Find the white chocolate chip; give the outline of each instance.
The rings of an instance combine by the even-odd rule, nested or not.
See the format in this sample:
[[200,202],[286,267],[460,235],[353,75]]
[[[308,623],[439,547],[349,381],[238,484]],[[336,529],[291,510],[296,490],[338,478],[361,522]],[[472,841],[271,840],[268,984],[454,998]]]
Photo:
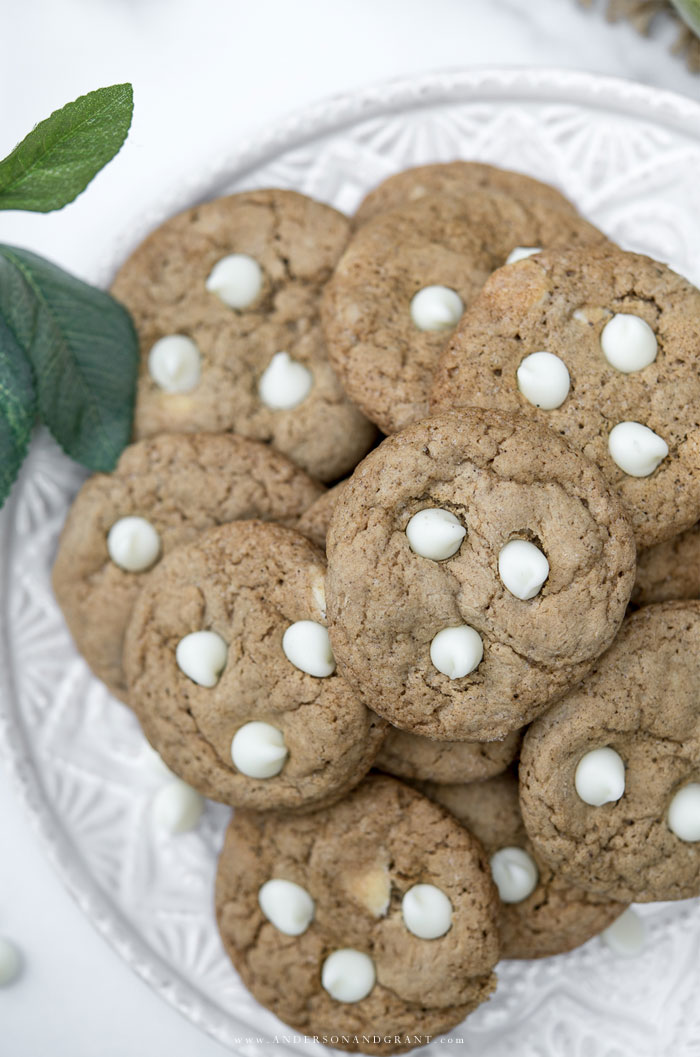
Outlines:
[[668,825],[672,832],[680,839],[686,842],[693,842],[700,841],[700,783],[692,782],[686,785],[677,792],[671,801],[668,812]]
[[207,290],[217,295],[224,303],[233,308],[241,310],[252,304],[260,294],[263,284],[263,274],[259,264],[254,258],[244,254],[232,254],[221,259],[217,262],[208,277],[205,284]]
[[612,924],[602,931],[601,936],[604,943],[617,955],[624,958],[637,957],[644,949],[646,942],[646,929],[643,921],[632,908],[627,908]]
[[573,318],[577,321],[585,325],[589,325],[589,320],[584,311],[580,309],[576,309],[572,314]]
[[630,373],[641,370],[655,361],[658,349],[655,333],[646,321],[636,315],[620,313],[613,315],[601,332],[600,342],[605,358],[611,366],[624,373]]
[[504,585],[511,594],[522,600],[529,600],[536,596],[540,591],[549,574],[549,564],[547,558],[537,546],[527,540],[512,540],[500,550],[498,561],[499,575]]
[[259,380],[258,391],[261,402],[271,410],[289,410],[301,404],[307,397],[313,386],[313,375],[307,367],[290,357],[288,353],[283,351],[275,354]]
[[176,835],[193,830],[197,825],[203,812],[205,803],[203,796],[183,781],[175,779],[162,787],[154,797],[152,807],[153,816],[157,826],[171,835]]
[[570,385],[570,375],[565,363],[560,357],[545,351],[537,351],[525,357],[520,364],[516,373],[518,388],[528,402],[544,410],[553,410],[562,405],[568,396]]
[[298,669],[310,675],[321,678],[328,677],[335,672],[336,664],[331,647],[327,629],[319,623],[308,620],[302,620],[294,623],[287,628],[283,635],[282,644],[283,651],[288,660]]
[[453,907],[449,899],[442,890],[431,884],[416,884],[406,892],[402,901],[402,916],[407,929],[419,938],[428,940],[442,937],[451,927]]
[[431,285],[423,288],[417,292],[411,300],[410,309],[411,318],[416,327],[422,331],[441,331],[454,327],[460,318],[464,310],[464,305],[459,295],[453,290],[441,285]]
[[491,856],[490,863],[492,876],[498,890],[501,901],[509,904],[523,901],[535,891],[539,878],[539,874],[537,866],[532,857],[522,848],[511,846],[499,849]]
[[183,335],[168,335],[156,341],[149,352],[148,363],[149,372],[154,382],[164,391],[170,393],[182,393],[191,391],[198,385],[201,375],[201,357],[198,347],[192,339]]
[[653,473],[669,452],[668,446],[664,440],[648,427],[634,421],[627,421],[618,424],[611,430],[608,443],[609,454],[618,467],[626,474],[636,477],[645,477]]
[[231,752],[233,763],[239,772],[253,778],[264,779],[273,777],[281,773],[288,756],[288,752],[282,731],[266,722],[252,721],[239,728],[232,741]]
[[406,526],[406,533],[410,547],[418,555],[437,561],[444,560],[454,555],[459,549],[467,530],[450,511],[440,508],[426,508],[413,515]]
[[519,246],[514,248],[508,256],[505,263],[507,264],[516,263],[533,255],[541,252],[542,247],[521,247]]
[[223,639],[215,632],[203,630],[188,634],[178,642],[176,649],[176,662],[181,671],[197,684],[209,688],[216,686],[227,659],[227,646]]
[[457,627],[445,628],[436,635],[431,642],[430,651],[431,660],[436,669],[451,679],[457,679],[466,676],[478,666],[483,657],[483,645],[481,637],[475,629],[467,625]]
[[623,760],[615,750],[609,747],[603,747],[591,751],[585,754],[578,763],[575,774],[575,788],[580,799],[589,805],[597,807],[618,801],[623,795],[625,790],[625,768]]
[[365,953],[349,948],[335,950],[324,961],[322,969],[322,986],[335,1000],[345,1003],[354,1003],[360,1001],[369,995],[373,988],[376,980],[375,968],[372,959]]
[[159,534],[150,522],[142,517],[128,516],[120,519],[111,526],[107,538],[107,548],[109,556],[114,563],[126,572],[141,572],[153,565],[160,555],[161,543]]
[[15,981],[19,975],[21,968],[21,957],[17,948],[10,940],[4,937],[0,937],[0,987],[9,985]]
[[353,900],[366,909],[376,917],[380,917],[385,915],[389,907],[391,895],[391,881],[388,869],[385,865],[375,865],[352,873],[348,876],[344,886]]
[[281,879],[273,879],[264,883],[259,890],[258,901],[262,912],[275,928],[286,935],[297,936],[305,932],[313,920],[315,912],[315,903],[306,889],[296,883]]

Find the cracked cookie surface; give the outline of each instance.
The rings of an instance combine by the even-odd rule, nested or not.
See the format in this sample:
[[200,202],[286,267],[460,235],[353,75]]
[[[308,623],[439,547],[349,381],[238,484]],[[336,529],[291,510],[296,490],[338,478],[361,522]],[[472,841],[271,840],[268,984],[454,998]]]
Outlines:
[[643,551],[637,556],[637,573],[631,601],[639,606],[666,601],[700,599],[700,523],[696,523],[688,530]]
[[[522,732],[516,730],[500,741],[478,742],[459,742],[437,741],[390,726],[374,764],[375,768],[400,778],[431,780],[437,782],[466,782],[482,780],[503,772],[517,756],[522,738]],[[300,518],[297,528],[325,551],[327,535],[334,509],[346,482],[342,481],[321,495]]]
[[623,911],[626,905],[588,892],[564,879],[539,856],[528,836],[520,813],[517,777],[510,772],[481,782],[450,784],[420,783],[424,793],[444,806],[478,838],[489,857],[503,848],[519,848],[532,858],[537,869],[537,881],[531,893],[518,902],[500,902],[500,925],[502,958],[537,958],[563,953],[579,946],[611,924]]
[[507,194],[519,202],[526,204],[536,202],[547,208],[566,211],[578,215],[575,207],[562,193],[552,186],[520,173],[476,162],[455,161],[446,163],[421,166],[404,170],[385,179],[364,198],[355,214],[356,221],[363,224],[373,217],[431,194],[448,194],[457,195],[479,190],[496,191]]
[[477,190],[453,194],[430,194],[378,216],[356,231],[323,295],[322,314],[329,355],[351,398],[384,433],[393,433],[427,414],[432,373],[453,329],[419,330],[411,314],[412,298],[425,287],[441,286],[455,292],[467,306],[493,271],[502,265],[515,246],[540,246],[595,243],[605,236],[574,212],[553,209],[535,200],[526,203],[496,191]]
[[[362,782],[345,800],[323,811],[293,818],[237,812],[228,830],[217,873],[216,914],[224,945],[245,983],[258,1000],[299,1031],[308,1035],[349,1037],[333,1044],[370,1053],[393,1053],[416,1045],[458,1023],[494,990],[495,980],[492,970],[498,958],[497,899],[481,846],[445,810],[394,779],[372,776]],[[339,1002],[322,987],[322,966],[332,951],[351,948],[371,958],[377,978],[369,993],[359,1001]],[[260,887],[271,879],[287,880],[303,887],[314,902],[313,917],[301,935],[284,934],[263,914],[259,902]],[[425,940],[407,929],[402,912],[403,896],[417,884],[435,885],[449,901],[452,909],[449,929],[439,937]]]
[[[700,709],[697,690],[700,673],[700,602],[676,602],[645,607],[627,618],[614,644],[583,683],[534,723],[525,736],[520,763],[520,792],[523,817],[530,836],[539,853],[563,875],[588,890],[626,901],[649,901],[686,898],[700,894],[700,841],[681,840],[668,826],[668,811],[675,794],[689,783],[700,782]],[[582,756],[602,746],[618,752],[624,764],[624,791],[618,799],[595,807],[583,801],[576,791],[575,774]]]
[[298,530],[314,542],[319,548],[325,552],[327,534],[335,505],[345,485],[344,479],[327,490],[312,502],[299,520]]
[[[233,522],[202,534],[194,543],[175,549],[157,568],[136,602],[126,635],[124,659],[129,699],[150,742],[177,775],[213,800],[260,809],[308,809],[338,797],[358,782],[370,767],[384,735],[384,723],[361,703],[350,686],[336,673],[320,678],[296,667],[282,649],[282,637],[290,625],[301,620],[325,625],[325,559],[312,543],[292,529],[258,521]],[[287,755],[280,772],[270,777],[253,777],[233,764],[232,741],[244,724],[265,723],[281,734]],[[182,638],[202,630],[220,636],[229,652],[214,686],[198,685],[181,669],[175,652]]]
[[[600,467],[611,486],[618,492],[633,523],[638,547],[648,547],[691,526],[700,516],[700,374],[697,363],[700,340],[700,291],[660,262],[606,245],[583,250],[547,251],[494,273],[470,307],[437,365],[430,404],[434,412],[471,405],[517,411],[541,420],[584,451]],[[651,328],[659,346],[654,361],[626,374],[608,362],[601,348],[601,333],[614,314],[635,315]],[[535,406],[519,391],[516,373],[524,358],[535,351],[546,351],[562,359],[570,375],[570,388],[562,404],[548,411]],[[668,445],[668,454],[648,476],[631,476],[612,459],[608,445],[612,429],[621,422],[636,422],[655,432]]]
[[[319,320],[319,296],[350,236],[349,220],[331,208],[290,190],[260,190],[226,197],[195,207],[166,221],[142,243],[122,267],[111,291],[132,313],[143,351],[135,412],[135,437],[140,438],[162,432],[231,431],[272,444],[317,478],[330,481],[350,471],[373,441],[374,428],[348,400],[327,358]],[[193,389],[183,392],[165,392],[149,374],[149,353],[157,341],[173,334],[193,339],[201,357],[201,376]],[[261,289],[248,306],[235,310],[204,285],[218,262],[232,254],[251,256],[261,269]],[[312,373],[311,391],[297,406],[276,409],[262,403],[258,389],[264,371],[281,351]]]
[[[360,464],[336,503],[328,539],[328,609],[331,640],[339,667],[372,707],[397,727],[439,740],[494,740],[520,728],[584,675],[611,642],[623,618],[634,577],[635,541],[619,501],[607,488],[599,470],[551,430],[520,416],[467,408],[420,422],[386,440]],[[535,542],[549,561],[549,574],[539,594],[525,602],[508,591],[499,574],[499,551],[514,538]],[[426,508],[440,508],[456,519],[466,533],[456,553],[443,561],[421,556],[412,549],[406,531],[410,519]],[[444,629],[467,625],[481,637],[484,657],[470,674],[452,678],[434,665],[431,654],[434,637]]]
[[390,727],[374,764],[376,768],[401,778],[427,780],[438,783],[478,782],[499,774],[507,768],[517,756],[522,736],[521,731],[514,731],[499,741],[438,741]]
[[122,667],[122,649],[126,626],[138,593],[151,576],[156,564],[143,571],[126,571],[109,558],[108,533],[115,522],[124,517],[144,517],[157,532],[160,540],[159,558],[209,528],[230,521],[247,519],[276,520],[293,527],[307,507],[323,494],[323,487],[271,447],[230,434],[171,434],[142,441],[125,449],[113,474],[95,474],[81,488],[71,508],[62,533],[53,570],[53,588],[77,646],[96,675],[122,700],[126,699],[126,684]]

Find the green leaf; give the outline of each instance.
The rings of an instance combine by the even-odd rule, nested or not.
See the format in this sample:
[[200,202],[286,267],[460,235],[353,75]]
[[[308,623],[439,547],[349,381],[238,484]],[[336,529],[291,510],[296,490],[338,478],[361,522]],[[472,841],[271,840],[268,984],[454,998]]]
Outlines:
[[98,89],[83,96],[53,113],[33,129],[0,164],[0,208],[46,212],[59,209],[74,200],[100,170],[121,148],[130,127],[133,109],[133,91],[130,83]]
[[15,334],[8,324],[5,312],[5,294],[9,292],[0,288],[0,507],[5,502],[27,450],[37,409],[37,405],[31,367]]
[[0,244],[0,307],[5,325],[11,331],[33,366],[40,415],[67,454],[93,470],[112,470],[119,455],[130,439],[139,356],[137,339],[129,313],[108,294],[86,284],[31,252]]

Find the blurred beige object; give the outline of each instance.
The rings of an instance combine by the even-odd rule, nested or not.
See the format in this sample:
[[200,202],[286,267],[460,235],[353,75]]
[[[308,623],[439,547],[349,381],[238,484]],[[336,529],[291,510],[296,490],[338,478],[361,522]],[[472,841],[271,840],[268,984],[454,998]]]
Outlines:
[[[700,40],[684,21],[668,0],[608,0],[607,17],[608,21],[613,23],[623,19],[628,19],[640,34],[649,35],[656,16],[662,14],[670,17],[678,26],[678,36],[672,48],[673,52],[684,57],[689,70],[696,73],[700,72]],[[591,7],[594,0],[578,0],[584,7]]]

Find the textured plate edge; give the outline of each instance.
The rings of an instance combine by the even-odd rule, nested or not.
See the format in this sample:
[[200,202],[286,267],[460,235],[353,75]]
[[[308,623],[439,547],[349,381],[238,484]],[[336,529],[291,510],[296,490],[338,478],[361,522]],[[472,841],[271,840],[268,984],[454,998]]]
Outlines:
[[682,94],[652,87],[628,79],[554,67],[484,67],[466,70],[452,69],[431,72],[417,77],[401,77],[329,96],[297,111],[262,129],[260,134],[250,133],[242,139],[241,144],[205,172],[169,184],[149,211],[144,211],[129,232],[115,242],[97,269],[95,281],[108,286],[118,266],[147,233],[169,216],[191,205],[216,196],[234,179],[237,183],[278,153],[361,120],[371,120],[405,107],[427,108],[444,104],[511,97],[516,91],[519,100],[540,101],[559,104],[574,103],[609,112],[614,108],[666,123],[687,132],[690,126],[700,127],[700,103]]
[[[226,1045],[226,1026],[219,1009],[205,998],[193,992],[189,985],[140,938],[122,917],[114,903],[97,885],[69,837],[54,817],[53,808],[44,796],[36,769],[27,749],[23,727],[16,714],[15,691],[6,637],[0,634],[0,759],[42,850],[67,891],[87,920],[131,969],[154,991],[180,1013],[211,1036]],[[24,478],[31,467],[31,452],[24,463],[4,507],[0,512],[0,593],[3,621],[7,621],[7,572],[14,533],[14,513]],[[31,448],[37,444],[35,431]]]
[[[512,67],[476,67],[469,70],[449,69],[411,78],[403,77],[327,97],[245,138],[239,147],[202,175],[179,181],[158,197],[158,205],[145,214],[134,241],[139,241],[143,232],[178,210],[206,197],[215,197],[222,184],[245,179],[246,174],[287,149],[362,120],[371,120],[396,110],[511,97],[517,90],[518,99],[628,112],[667,124],[700,138],[700,104],[678,93],[654,88],[627,79],[549,67]],[[52,809],[42,796],[41,785],[25,745],[21,724],[13,716],[15,708],[7,645],[0,635],[0,756],[46,855],[68,891],[86,917],[124,961],[165,1001],[212,1037],[231,1049],[223,1012],[192,988],[136,936],[94,881],[63,830],[54,827]],[[27,467],[26,463],[0,516],[0,590],[6,615],[6,573],[14,528],[13,514]],[[105,284],[130,246],[118,240],[94,280]],[[247,1049],[231,1050],[244,1055]]]

